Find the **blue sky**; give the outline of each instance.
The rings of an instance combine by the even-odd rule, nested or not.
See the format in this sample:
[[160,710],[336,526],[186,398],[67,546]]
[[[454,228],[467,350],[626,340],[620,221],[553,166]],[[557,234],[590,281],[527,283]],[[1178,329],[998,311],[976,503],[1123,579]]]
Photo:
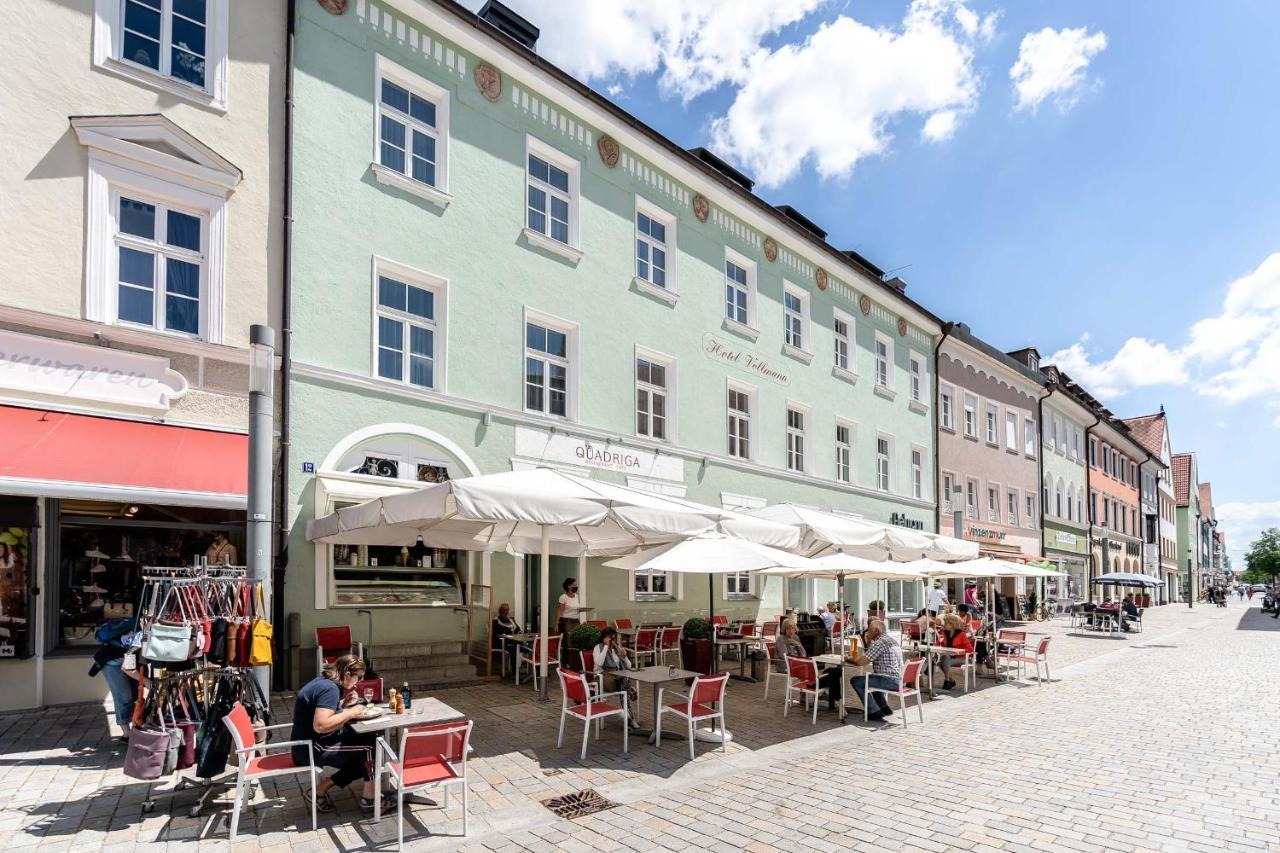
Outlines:
[[743,0],[672,3],[509,0],[543,30],[539,50],[684,146],[708,144],[758,179],[757,193],[774,203],[791,203],[828,231],[832,244],[857,250],[885,269],[903,266],[909,294],[943,318],[967,321],[976,333],[1005,350],[1034,343],[1122,416],[1168,409],[1175,451],[1196,451],[1236,561],[1260,526],[1280,524],[1280,467],[1274,447],[1280,436],[1280,341],[1280,220],[1280,4],[1256,0],[1119,3],[1109,0],[1058,2]]

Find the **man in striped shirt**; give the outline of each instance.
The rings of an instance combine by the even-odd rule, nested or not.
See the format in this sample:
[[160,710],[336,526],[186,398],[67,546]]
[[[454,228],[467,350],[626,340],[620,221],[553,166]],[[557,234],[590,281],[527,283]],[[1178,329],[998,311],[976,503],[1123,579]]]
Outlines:
[[884,694],[874,693],[868,698],[866,691],[867,686],[895,691],[899,690],[902,674],[902,653],[900,647],[890,634],[882,620],[874,618],[869,620],[866,635],[867,648],[864,654],[859,654],[854,662],[860,665],[872,665],[872,674],[865,676],[853,676],[850,683],[868,711],[868,719],[879,720],[893,713]]

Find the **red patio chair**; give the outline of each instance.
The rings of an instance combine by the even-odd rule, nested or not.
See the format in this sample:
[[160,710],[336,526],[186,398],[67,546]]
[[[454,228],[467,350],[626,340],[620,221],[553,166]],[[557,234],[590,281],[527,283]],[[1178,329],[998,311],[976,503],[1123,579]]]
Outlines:
[[404,799],[406,795],[433,788],[442,788],[445,793],[442,808],[449,808],[449,797],[453,786],[461,785],[463,838],[467,833],[467,819],[469,808],[467,769],[468,746],[473,724],[469,719],[463,721],[409,728],[403,733],[398,754],[382,736],[376,740],[375,793],[375,822],[381,819],[381,782],[384,771],[395,790],[397,800],[398,849],[403,849],[404,831]]
[[[516,685],[519,685],[521,668],[526,662],[530,665],[535,693],[539,688],[539,678],[542,643],[540,637],[534,641],[532,648],[525,647],[520,650],[517,657],[516,678]],[[547,638],[547,665],[549,670],[554,667],[559,668],[561,636],[557,635]]]
[[618,632],[629,631],[634,628],[633,622],[628,618],[616,618],[614,621],[614,627]]
[[817,665],[813,659],[796,657],[787,655],[785,659],[788,677],[784,703],[784,717],[788,715],[790,706],[793,700],[793,693],[800,693],[807,711],[810,697],[813,705],[812,723],[816,725],[816,717],[818,706],[818,699],[828,695],[828,689],[820,686]]
[[919,624],[914,621],[904,621],[900,623],[900,643],[904,644],[908,642],[919,642],[921,639],[921,628]]
[[677,660],[679,660],[681,627],[668,627],[662,629],[660,644],[658,650],[661,660],[665,663],[668,654],[673,653],[677,654]]
[[[580,759],[585,759],[588,740],[592,722],[597,722],[597,740],[600,736],[600,721],[611,716],[622,716],[624,754],[628,751],[629,718],[626,691],[593,694],[585,677],[580,673],[558,669],[562,690],[562,708],[557,745],[557,749],[563,746],[566,716],[584,720],[584,732]],[[621,704],[604,700],[615,696]]]
[[[714,675],[696,677],[688,695],[660,687],[657,699],[659,710],[655,733],[655,745],[661,747],[662,721],[664,714],[672,714],[687,721],[687,737],[691,759],[695,758],[695,732],[698,723],[705,720],[720,720],[720,732],[724,732],[726,728],[724,713],[724,697],[729,674],[723,672]],[[662,699],[667,692],[686,701],[678,704],[665,705]],[[722,751],[727,752],[727,741],[721,737]]]
[[724,615],[714,615],[711,620],[714,627],[726,626],[728,623],[728,617]]
[[829,637],[829,644],[832,652],[839,652],[841,644],[841,639],[843,632],[842,622],[837,619],[833,624]]
[[1046,636],[1041,639],[1034,653],[1027,654],[1025,647],[1021,648],[1019,653],[1005,656],[1007,660],[1019,663],[1020,669],[1029,664],[1036,666],[1037,685],[1043,686],[1043,680],[1040,669],[1042,664],[1044,668],[1044,678],[1049,678],[1049,671],[1047,653],[1051,638]]
[[603,673],[595,667],[594,650],[573,650],[571,660],[577,660],[578,664],[577,671],[583,675],[589,680],[589,684],[598,692],[603,689]]
[[864,679],[864,722],[869,720],[870,693],[881,693],[887,697],[891,695],[899,698],[899,709],[903,717],[903,727],[907,726],[906,700],[915,696],[922,725],[924,721],[923,714],[922,696],[919,687],[920,672],[924,663],[923,657],[906,662],[899,687],[897,691],[876,687],[871,687],[869,683],[869,675],[856,675],[852,677]]
[[640,628],[636,633],[634,650],[638,665],[646,658],[651,658],[656,666],[659,647],[660,629],[650,628]]
[[[316,802],[317,769],[314,764],[310,740],[305,740],[257,743],[257,733],[293,727],[291,722],[268,726],[255,726],[241,703],[237,701],[222,721],[230,732],[238,759],[238,768],[234,791],[234,802],[230,828],[230,840],[235,841],[241,808],[252,795],[252,783],[264,778],[290,774],[309,773],[311,788],[311,814],[313,831],[317,829]],[[290,751],[267,754],[271,750],[290,749],[295,745],[306,745],[308,758],[306,764],[296,764]]]
[[381,677],[364,679],[357,682],[354,688],[356,696],[363,702],[364,690],[369,687],[373,692],[373,701],[379,703],[384,701],[384,681]]
[[358,642],[353,642],[350,626],[331,626],[315,628],[316,650],[316,675],[320,674],[325,663],[334,663],[339,657],[348,654],[353,654],[363,660],[364,654],[364,646]]
[[[997,632],[995,640],[995,647],[993,651],[996,674],[999,678],[1001,658],[1012,660],[1014,656],[1025,651],[1026,637],[1026,630],[1002,629]],[[1021,674],[1021,664],[1019,663],[1019,671]]]
[[609,626],[607,620],[587,620],[585,624],[592,626],[602,631]]

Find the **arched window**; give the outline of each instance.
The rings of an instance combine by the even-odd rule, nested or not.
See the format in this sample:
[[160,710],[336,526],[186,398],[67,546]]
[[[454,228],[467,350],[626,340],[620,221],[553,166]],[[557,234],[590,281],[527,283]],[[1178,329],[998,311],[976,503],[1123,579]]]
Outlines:
[[1054,496],[1055,498],[1055,516],[1059,518],[1063,517],[1063,509],[1064,487],[1063,481],[1060,477],[1056,484]]
[[1075,495],[1074,488],[1074,484],[1068,484],[1066,494],[1066,515],[1068,520],[1075,520],[1074,509]]
[[1076,520],[1083,524],[1085,520],[1083,504],[1083,487],[1076,497]]
[[1043,498],[1042,505],[1046,513],[1051,505],[1051,490],[1052,486],[1051,479],[1047,473],[1045,476],[1043,487]]

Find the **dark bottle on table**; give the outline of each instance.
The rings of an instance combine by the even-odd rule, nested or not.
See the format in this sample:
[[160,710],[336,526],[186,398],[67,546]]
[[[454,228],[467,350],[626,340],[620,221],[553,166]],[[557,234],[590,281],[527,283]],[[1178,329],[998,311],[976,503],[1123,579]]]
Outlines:
[[412,693],[406,680],[402,685],[401,693],[405,709],[407,710],[411,708],[411,701]]

